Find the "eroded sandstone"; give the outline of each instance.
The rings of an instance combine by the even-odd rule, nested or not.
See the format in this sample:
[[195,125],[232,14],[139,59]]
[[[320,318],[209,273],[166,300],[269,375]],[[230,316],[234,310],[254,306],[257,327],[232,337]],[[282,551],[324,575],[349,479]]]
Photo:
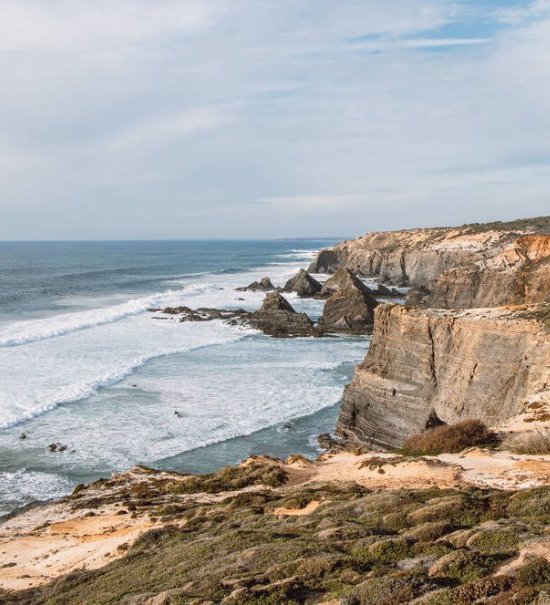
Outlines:
[[545,305],[461,311],[409,308],[398,305],[380,305],[375,312],[375,327],[370,349],[363,363],[357,367],[352,383],[346,388],[337,431],[339,435],[362,442],[385,446],[400,446],[409,435],[420,432],[436,420],[451,423],[468,418],[481,420],[491,425],[518,414],[531,399],[550,401],[550,343],[547,314],[549,306]]

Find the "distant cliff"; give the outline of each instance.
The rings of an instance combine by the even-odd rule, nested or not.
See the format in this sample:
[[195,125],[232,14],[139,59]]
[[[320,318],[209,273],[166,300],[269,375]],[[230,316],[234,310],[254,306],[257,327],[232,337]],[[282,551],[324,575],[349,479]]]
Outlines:
[[337,430],[340,435],[360,441],[383,446],[400,446],[408,436],[439,422],[451,423],[468,418],[477,419],[494,424],[521,412],[526,403],[534,398],[550,405],[550,305],[462,311],[410,308],[397,305],[380,305],[375,312],[375,326],[371,347],[364,361],[357,368],[352,382],[346,389]]
[[494,223],[451,228],[438,228],[369,233],[356,239],[343,242],[331,249],[321,251],[309,270],[316,272],[333,272],[342,265],[360,275],[379,278],[388,283],[421,287],[426,290],[424,304],[435,307],[455,308],[541,302],[550,298],[550,216],[504,223]]

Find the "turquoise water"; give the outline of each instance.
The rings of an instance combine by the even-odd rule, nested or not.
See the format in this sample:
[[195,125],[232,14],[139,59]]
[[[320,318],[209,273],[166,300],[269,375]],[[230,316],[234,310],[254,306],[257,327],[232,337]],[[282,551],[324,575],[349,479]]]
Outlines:
[[[315,436],[333,428],[343,387],[350,380],[354,365],[363,358],[368,346],[367,338],[295,339],[271,339],[252,330],[211,322],[193,324],[154,320],[149,307],[180,305],[255,309],[262,303],[262,294],[235,292],[235,288],[268,274],[277,286],[310,262],[315,250],[331,243],[328,239],[262,242],[126,242],[0,243],[0,512],[6,512],[25,503],[64,495],[79,481],[90,480],[138,464],[205,473],[258,452],[283,457],[293,452],[316,455]],[[318,317],[322,302],[288,297],[297,309]],[[63,452],[49,452],[50,442],[66,445]]]

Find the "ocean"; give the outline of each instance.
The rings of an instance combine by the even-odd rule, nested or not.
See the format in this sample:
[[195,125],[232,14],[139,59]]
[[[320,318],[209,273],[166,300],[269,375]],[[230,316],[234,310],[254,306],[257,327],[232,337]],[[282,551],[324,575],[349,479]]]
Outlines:
[[[300,268],[307,266],[319,248],[333,244],[333,240],[307,240],[263,241],[31,242],[0,242],[0,515],[29,503],[64,496],[78,484],[139,464],[188,472],[208,472],[258,453],[284,457],[292,453],[317,456],[316,435],[334,429],[343,388],[370,345],[367,337],[272,339],[256,331],[219,322],[187,323],[154,320],[149,308],[180,305],[254,310],[260,306],[264,295],[234,290],[267,274],[280,286]],[[323,302],[287,296],[296,309],[318,318]],[[63,451],[49,451],[52,443],[64,445]]]

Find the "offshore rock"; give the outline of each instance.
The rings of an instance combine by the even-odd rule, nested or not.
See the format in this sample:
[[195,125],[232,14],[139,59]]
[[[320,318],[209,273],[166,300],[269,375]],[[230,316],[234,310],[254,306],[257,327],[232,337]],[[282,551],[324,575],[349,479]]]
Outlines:
[[304,313],[297,313],[289,302],[279,292],[270,292],[266,297],[261,308],[257,311],[248,315],[244,320],[247,324],[271,336],[280,337],[313,336],[316,335],[316,330],[310,318]]
[[325,283],[318,297],[328,297],[325,303],[322,315],[318,323],[318,329],[322,332],[360,334],[371,334],[374,318],[374,310],[378,303],[369,290],[360,280],[347,269],[341,268]]
[[453,423],[466,419],[478,419],[490,425],[519,414],[530,400],[550,403],[550,305],[452,311],[406,307],[387,304],[376,308],[375,328],[370,349],[365,359],[356,369],[352,383],[346,389],[337,428],[337,435],[366,444],[388,447],[398,447],[412,434],[420,432],[437,421]]
[[272,283],[269,277],[265,276],[258,281],[255,281],[245,287],[236,288],[236,291],[242,291],[240,292],[249,291],[271,291],[276,289]]
[[167,315],[176,316],[180,322],[200,322],[216,320],[221,320],[231,325],[249,326],[275,337],[315,336],[319,335],[309,317],[304,313],[297,313],[286,299],[277,292],[269,292],[265,298],[259,311],[251,312],[240,309],[236,310],[223,310],[211,308],[200,308],[195,310],[185,306],[177,307],[168,307],[162,310],[160,315],[155,316],[154,319],[167,319]]
[[302,269],[295,276],[287,281],[282,291],[285,292],[295,292],[300,297],[312,297],[321,291],[322,284],[312,277],[308,272]]

